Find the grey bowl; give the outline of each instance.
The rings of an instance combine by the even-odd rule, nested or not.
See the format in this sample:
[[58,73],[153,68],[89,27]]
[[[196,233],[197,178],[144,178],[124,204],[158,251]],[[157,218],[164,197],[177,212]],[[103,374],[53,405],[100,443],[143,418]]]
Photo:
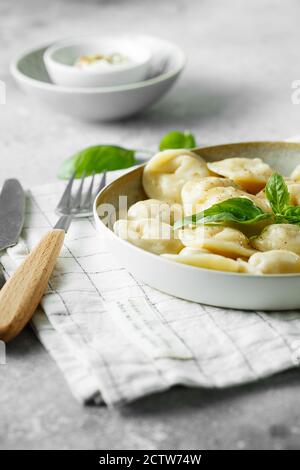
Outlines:
[[167,41],[147,36],[140,36],[139,40],[144,42],[151,49],[153,58],[150,68],[149,77],[144,81],[120,86],[91,88],[80,88],[59,86],[52,83],[44,65],[43,55],[47,47],[32,50],[22,55],[12,62],[10,70],[15,80],[23,90],[34,98],[39,100],[44,104],[59,112],[74,116],[80,119],[105,121],[121,119],[143,111],[158,101],[172,86],[180,75],[185,63],[185,56],[179,47]]

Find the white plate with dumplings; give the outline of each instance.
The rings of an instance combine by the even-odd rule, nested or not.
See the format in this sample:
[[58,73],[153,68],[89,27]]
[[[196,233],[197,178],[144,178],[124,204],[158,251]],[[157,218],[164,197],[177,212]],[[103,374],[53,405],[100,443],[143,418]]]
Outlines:
[[[263,190],[271,174],[275,171],[284,176],[290,193],[290,205],[300,205],[300,144],[285,142],[248,142],[207,147],[192,150],[167,150],[156,155],[146,164],[133,169],[104,188],[97,197],[94,204],[94,216],[98,230],[119,263],[147,284],[159,290],[183,299],[220,307],[249,310],[286,310],[300,308],[300,226],[289,224],[272,224],[263,220],[255,225],[241,226],[199,225],[195,228],[190,226],[183,230],[174,231],[172,225],[183,216],[187,216],[230,198],[243,197],[249,199],[265,212],[271,211]],[[124,203],[120,196],[127,196],[127,208]]]

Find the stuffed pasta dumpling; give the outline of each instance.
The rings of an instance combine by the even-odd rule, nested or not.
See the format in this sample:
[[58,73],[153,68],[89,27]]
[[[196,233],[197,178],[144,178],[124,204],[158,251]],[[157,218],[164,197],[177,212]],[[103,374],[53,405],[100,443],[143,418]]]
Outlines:
[[266,227],[259,236],[252,239],[252,243],[253,247],[260,251],[279,250],[288,250],[300,255],[300,228],[298,225],[288,224],[273,224]]
[[143,183],[144,189],[149,198],[159,199],[164,201],[181,202],[181,189],[185,182],[195,177],[204,177],[210,174],[205,161],[195,154],[185,149],[177,149],[175,150],[167,150],[157,153],[146,165],[143,174]]
[[129,220],[150,219],[156,219],[162,222],[172,225],[178,220],[182,217],[183,210],[181,205],[176,203],[170,205],[168,202],[155,199],[147,199],[149,200],[139,201],[134,204],[129,208],[127,217]]
[[247,262],[239,260],[240,266],[240,272],[252,274],[279,274],[296,273],[300,273],[300,257],[293,252],[286,250],[270,250],[272,251],[262,252],[264,253],[258,252],[251,256]]
[[235,198],[245,197],[251,200],[259,207],[263,210],[267,212],[271,210],[267,203],[263,200],[256,197],[256,196],[230,186],[226,187],[217,187],[210,189],[205,193],[203,195],[202,199],[195,204],[192,204],[183,200],[183,207],[185,215],[187,216],[197,212],[200,212],[210,207],[215,204],[220,203],[228,199]]
[[260,159],[258,158],[251,159],[243,158],[229,158],[227,159],[208,163],[207,165],[210,170],[215,173],[231,179],[245,190],[253,194],[258,193],[266,184],[272,173],[271,167]]
[[288,179],[285,180],[287,185],[290,196],[290,204],[295,206],[300,205],[300,177],[298,181],[299,182]]
[[239,272],[239,263],[232,259],[216,254],[210,252],[206,250],[188,248],[184,248],[179,254],[168,254],[170,253],[160,255],[172,261],[200,268],[230,272]]
[[156,254],[167,253],[177,253],[181,250],[183,246],[180,240],[175,237],[173,229],[170,225],[159,221],[155,219],[145,219],[133,220],[121,219],[115,222],[113,229],[116,235],[145,250]]
[[249,240],[243,233],[236,229],[228,227],[201,225],[194,229],[187,228],[180,230],[178,234],[183,244],[183,245],[194,248],[206,249],[214,253],[234,258],[243,257],[247,258],[256,252],[251,246]]
[[185,208],[185,214],[190,215],[200,211],[202,206],[207,198],[207,192],[214,188],[223,188],[228,187],[238,189],[242,189],[231,180],[227,178],[209,176],[207,177],[194,179],[186,182],[182,188],[181,195],[182,202]]
[[290,176],[291,179],[295,181],[299,181],[300,183],[300,165],[297,165],[295,169],[293,171]]

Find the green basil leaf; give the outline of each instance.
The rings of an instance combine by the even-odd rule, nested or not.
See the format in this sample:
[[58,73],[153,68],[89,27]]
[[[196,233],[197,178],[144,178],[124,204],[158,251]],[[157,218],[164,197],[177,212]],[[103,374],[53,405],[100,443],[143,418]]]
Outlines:
[[269,179],[265,189],[265,193],[273,212],[276,214],[283,214],[289,203],[290,197],[288,189],[283,177],[277,173],[273,173]]
[[181,221],[178,221],[174,226],[174,230],[188,225],[207,224],[220,224],[229,222],[233,222],[243,224],[249,224],[256,223],[262,220],[273,217],[271,213],[265,213],[248,198],[232,198],[216,204],[201,212],[185,218]]
[[135,155],[135,151],[112,145],[97,145],[95,146],[89,147],[77,153],[68,159],[64,161],[59,170],[58,177],[62,179],[69,179],[76,171],[76,178],[81,177],[84,173],[88,176],[94,173],[100,173],[104,171],[109,171],[128,168],[136,163]]
[[300,224],[300,206],[288,206],[284,212],[283,216],[286,222],[293,224]]
[[183,132],[179,131],[172,131],[164,136],[161,141],[160,144],[159,148],[162,152],[162,150],[173,149],[178,149],[183,148],[190,149],[196,147],[196,143],[194,135],[192,134],[188,131]]

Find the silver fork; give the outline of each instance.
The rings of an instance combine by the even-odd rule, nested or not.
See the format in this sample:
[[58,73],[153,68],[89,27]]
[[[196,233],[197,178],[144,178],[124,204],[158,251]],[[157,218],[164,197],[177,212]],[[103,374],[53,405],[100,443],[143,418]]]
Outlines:
[[67,231],[74,217],[86,217],[92,215],[93,206],[93,202],[96,196],[105,185],[106,183],[106,172],[104,172],[101,179],[100,183],[94,191],[94,187],[95,173],[93,173],[88,189],[85,196],[83,196],[83,188],[86,175],[84,173],[81,179],[79,187],[72,197],[72,190],[75,177],[75,174],[71,177],[61,198],[56,208],[56,213],[61,215],[54,228],[57,229],[62,229]]
[[73,195],[73,190],[75,175],[71,177],[63,194],[57,206],[56,211],[60,217],[53,229],[44,236],[22,263],[0,291],[0,339],[4,341],[9,341],[15,337],[24,327],[33,315],[46,289],[49,280],[62,247],[66,233],[74,217],[86,217],[92,214],[93,202],[96,195],[106,184],[106,173],[103,173],[100,184],[94,190],[95,182],[95,174],[93,174],[86,193],[83,192],[85,179],[85,175],[82,176],[79,187]]

